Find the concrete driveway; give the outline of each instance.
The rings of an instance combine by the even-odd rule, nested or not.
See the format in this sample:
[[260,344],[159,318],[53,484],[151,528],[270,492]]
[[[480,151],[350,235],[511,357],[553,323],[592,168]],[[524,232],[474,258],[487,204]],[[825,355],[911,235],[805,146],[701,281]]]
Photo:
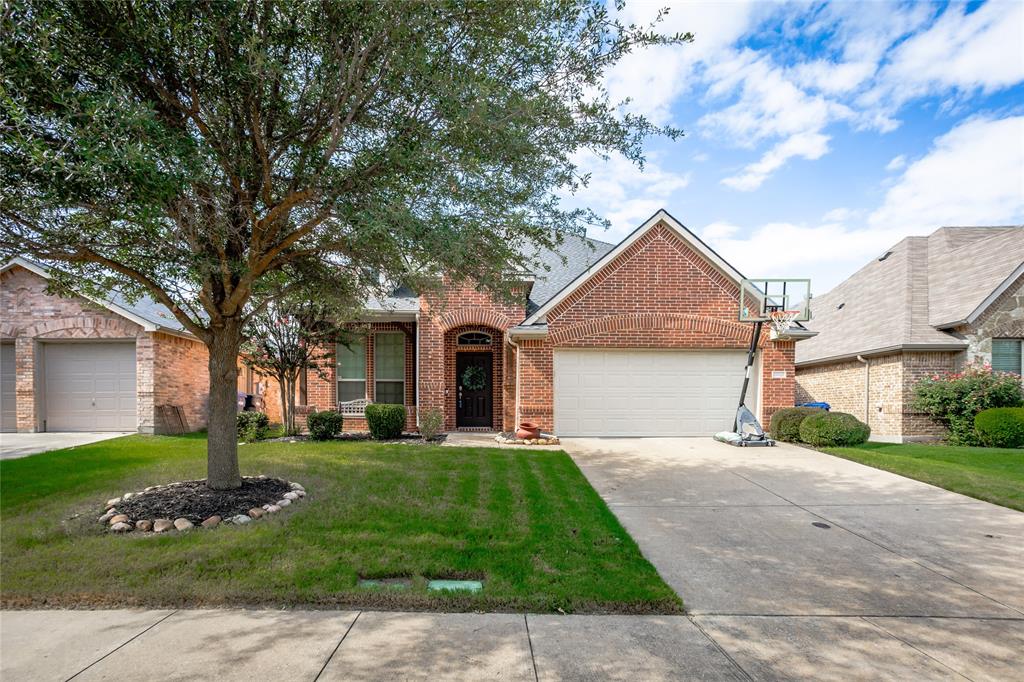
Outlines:
[[562,443],[665,579],[683,598],[695,624],[747,673],[756,678],[868,678],[965,676],[974,679],[1024,678],[1024,514],[811,450],[784,444],[774,448],[735,448],[707,439],[565,439]]
[[53,450],[80,446],[127,435],[130,433],[111,432],[75,433],[65,432],[59,433],[0,433],[0,460],[20,458]]

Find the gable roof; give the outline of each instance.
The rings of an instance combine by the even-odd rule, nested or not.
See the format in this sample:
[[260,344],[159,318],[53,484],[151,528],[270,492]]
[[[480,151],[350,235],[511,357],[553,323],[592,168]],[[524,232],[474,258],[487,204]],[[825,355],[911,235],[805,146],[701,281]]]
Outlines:
[[[96,304],[139,325],[148,331],[160,331],[187,336],[192,336],[165,306],[147,297],[142,298],[135,302],[130,302],[115,290],[108,299],[98,299],[78,294]],[[49,268],[41,264],[19,256],[14,258],[0,268],[0,273],[5,272],[15,267],[21,267],[45,279],[51,279]]]
[[610,248],[585,269],[579,272],[558,290],[552,294],[527,317],[521,325],[525,326],[535,324],[543,321],[546,314],[649,231],[659,224],[664,224],[680,238],[729,278],[739,285],[744,276],[664,209],[660,209],[618,244]]
[[967,343],[942,329],[976,318],[1024,269],[1024,226],[1011,227],[944,227],[928,236],[907,237],[870,262],[834,289],[812,300],[813,319],[804,325],[819,334],[797,345],[796,364],[807,364],[899,349],[954,350],[965,347]]

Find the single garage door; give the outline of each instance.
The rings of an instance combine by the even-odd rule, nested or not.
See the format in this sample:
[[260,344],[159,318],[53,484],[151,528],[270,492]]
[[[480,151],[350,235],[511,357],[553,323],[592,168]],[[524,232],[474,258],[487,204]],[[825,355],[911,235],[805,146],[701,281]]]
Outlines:
[[93,343],[57,343],[45,344],[44,373],[45,377],[46,431],[136,431],[136,367],[134,342],[97,342]]
[[16,431],[16,380],[15,347],[12,343],[1,343],[0,348],[0,412],[2,416],[0,420],[0,432],[11,432]]
[[[554,389],[555,433],[561,436],[709,436],[732,427],[743,379],[746,353],[737,351],[555,350],[554,355]],[[753,406],[757,399],[756,370],[748,390],[747,404]]]

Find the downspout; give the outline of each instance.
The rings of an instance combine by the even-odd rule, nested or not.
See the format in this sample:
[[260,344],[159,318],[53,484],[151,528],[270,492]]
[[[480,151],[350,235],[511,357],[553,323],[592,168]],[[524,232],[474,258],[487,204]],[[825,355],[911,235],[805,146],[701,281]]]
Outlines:
[[864,364],[864,388],[865,392],[864,407],[864,423],[869,425],[870,411],[870,362],[861,355],[857,355],[855,359]]
[[415,390],[416,412],[416,422],[417,430],[420,426],[420,414],[421,412],[420,397],[420,314],[417,310],[415,317],[416,330],[415,339]]
[[514,342],[510,334],[506,334],[506,340],[515,350],[516,355],[515,368],[515,391],[513,432],[517,429],[520,422],[520,365],[521,355],[519,345]]

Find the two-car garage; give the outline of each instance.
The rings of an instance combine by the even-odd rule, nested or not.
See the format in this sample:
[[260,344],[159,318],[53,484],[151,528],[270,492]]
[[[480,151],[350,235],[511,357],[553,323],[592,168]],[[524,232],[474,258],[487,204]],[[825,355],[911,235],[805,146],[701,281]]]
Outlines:
[[[733,350],[655,350],[633,349],[598,350],[556,349],[554,353],[554,412],[555,432],[562,436],[707,436],[732,427],[744,375],[746,352]],[[758,396],[756,364],[747,395],[746,405],[754,407]]]

